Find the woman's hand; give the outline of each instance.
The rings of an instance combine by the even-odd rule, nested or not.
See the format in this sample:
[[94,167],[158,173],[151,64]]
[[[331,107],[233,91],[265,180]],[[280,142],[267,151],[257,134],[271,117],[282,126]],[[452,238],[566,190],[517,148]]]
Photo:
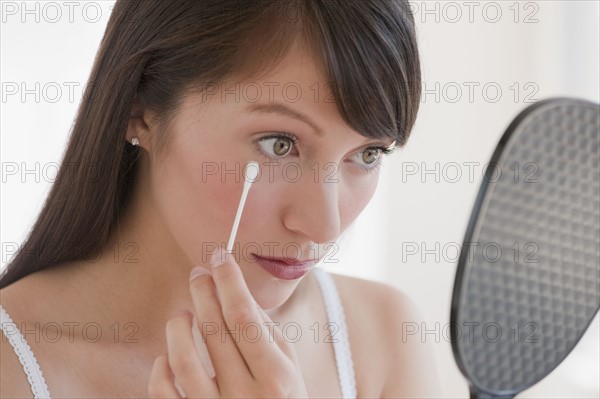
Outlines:
[[[192,333],[193,318],[189,312],[172,318],[167,322],[166,331],[168,353],[156,358],[152,370],[148,391],[152,398],[174,397],[203,398],[235,397],[240,398],[307,398],[307,392],[294,347],[284,339],[282,332],[256,303],[248,288],[238,265],[231,254],[227,254],[221,249],[213,258],[212,273],[198,274],[198,268],[191,273],[190,286],[198,328],[205,343],[216,374],[213,378],[204,367],[196,349]],[[174,383],[181,387],[186,396],[181,396]]]

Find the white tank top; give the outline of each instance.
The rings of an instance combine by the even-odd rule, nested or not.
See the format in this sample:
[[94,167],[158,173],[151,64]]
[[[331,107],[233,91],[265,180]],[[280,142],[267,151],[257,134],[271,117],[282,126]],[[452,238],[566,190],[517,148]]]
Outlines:
[[[335,331],[331,330],[333,343],[339,382],[343,398],[357,398],[354,369],[352,360],[343,308],[332,275],[318,267],[313,270],[320,287],[330,325],[340,327]],[[6,337],[13,348],[21,363],[35,398],[51,398],[48,388],[35,356],[21,333],[4,308],[0,304],[0,327]]]

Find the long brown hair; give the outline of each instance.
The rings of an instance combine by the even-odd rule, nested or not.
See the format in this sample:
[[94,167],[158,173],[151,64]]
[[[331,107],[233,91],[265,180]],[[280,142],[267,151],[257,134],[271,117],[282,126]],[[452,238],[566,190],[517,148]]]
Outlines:
[[[327,75],[333,97],[341,115],[349,126],[366,137],[395,139],[398,147],[405,144],[413,127],[420,101],[421,75],[414,22],[407,0],[118,0],[114,7],[92,69],[57,176],[41,212],[27,238],[0,278],[0,289],[31,273],[60,263],[85,259],[105,244],[128,203],[136,174],[139,148],[126,143],[125,134],[134,102],[156,113],[159,126],[166,127],[185,94],[204,90],[208,85],[223,82],[232,77],[251,77],[266,73],[281,60],[295,40],[302,39],[309,47]],[[168,144],[167,128],[154,139],[157,153],[162,153]]]

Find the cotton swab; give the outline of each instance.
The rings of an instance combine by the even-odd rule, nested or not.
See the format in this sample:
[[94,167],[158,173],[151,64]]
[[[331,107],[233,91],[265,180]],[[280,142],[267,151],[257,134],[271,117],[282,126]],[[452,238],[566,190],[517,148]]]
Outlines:
[[249,190],[252,184],[256,179],[259,175],[260,169],[259,163],[255,161],[251,161],[246,165],[245,172],[245,181],[241,198],[238,207],[232,230],[230,235],[229,240],[226,251],[227,253],[231,253],[233,248],[234,242],[237,232],[242,213]]

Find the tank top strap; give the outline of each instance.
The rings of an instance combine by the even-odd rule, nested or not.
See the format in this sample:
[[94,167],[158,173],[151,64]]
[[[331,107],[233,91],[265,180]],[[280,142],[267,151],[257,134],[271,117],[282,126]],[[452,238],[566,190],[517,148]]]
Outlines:
[[12,320],[4,308],[0,304],[0,328],[10,343],[19,359],[31,388],[33,394],[35,398],[50,398],[50,396],[46,383],[39,366],[37,360],[30,347],[22,335],[16,324]]
[[329,328],[331,333],[336,361],[339,381],[343,398],[356,398],[357,394],[354,370],[344,312],[338,292],[332,275],[317,266],[314,270],[314,274],[317,279],[323,297],[328,319],[330,323]]

